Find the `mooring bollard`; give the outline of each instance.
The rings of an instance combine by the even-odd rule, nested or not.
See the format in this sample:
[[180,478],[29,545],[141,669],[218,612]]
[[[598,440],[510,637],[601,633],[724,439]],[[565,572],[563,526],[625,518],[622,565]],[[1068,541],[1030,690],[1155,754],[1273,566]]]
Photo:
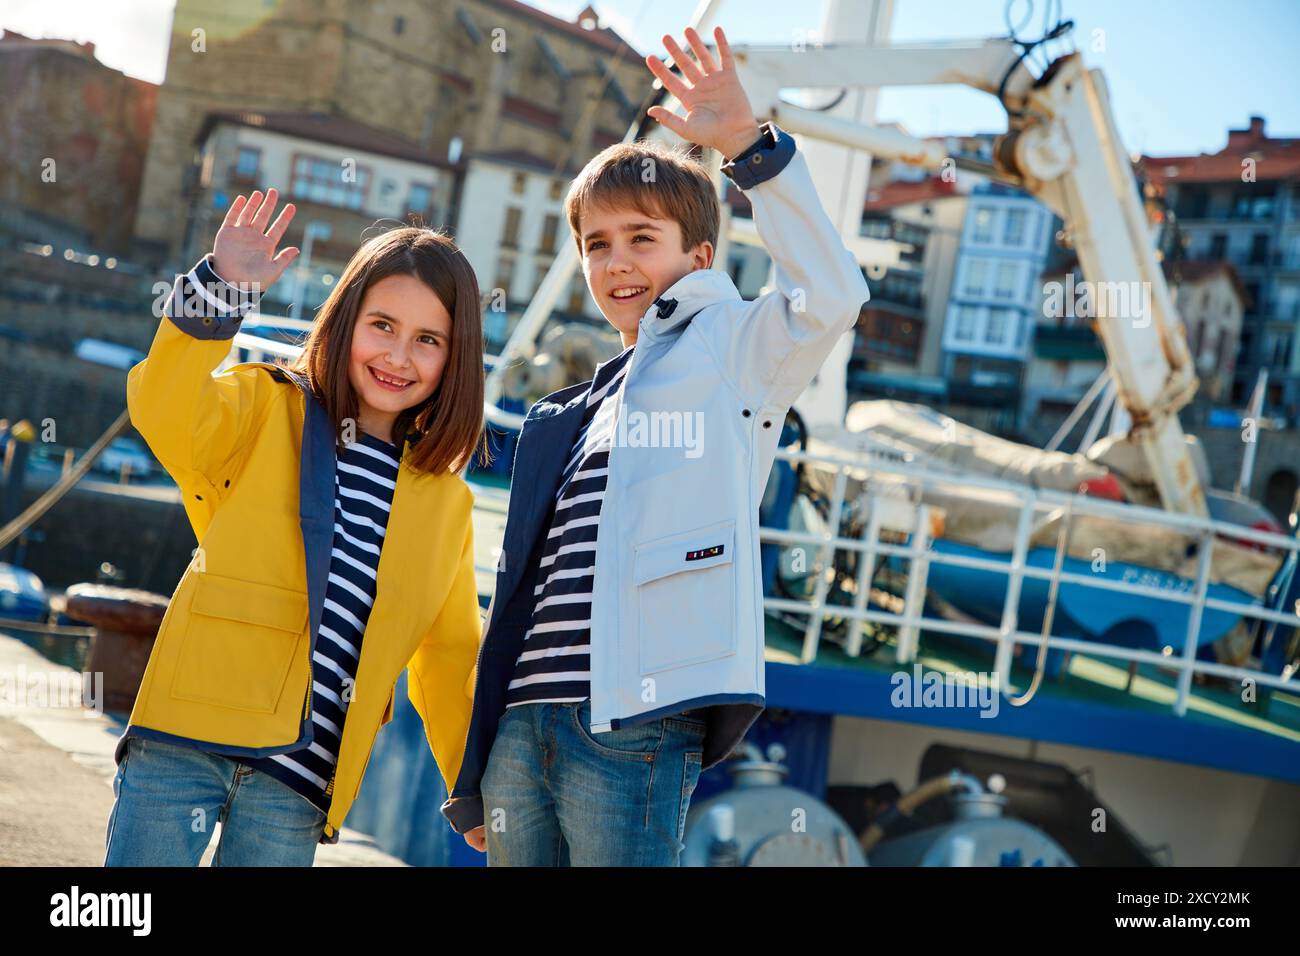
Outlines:
[[93,625],[99,630],[92,639],[85,667],[86,672],[103,674],[103,704],[107,711],[130,714],[159,628],[170,600],[165,596],[147,591],[96,584],[77,584],[66,591],[66,615]]

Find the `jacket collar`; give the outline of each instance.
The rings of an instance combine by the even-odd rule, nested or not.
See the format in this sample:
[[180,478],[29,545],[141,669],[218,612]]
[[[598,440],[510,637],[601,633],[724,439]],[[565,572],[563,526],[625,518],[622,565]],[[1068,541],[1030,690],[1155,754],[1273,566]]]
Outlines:
[[728,273],[717,269],[702,269],[688,273],[663,292],[641,319],[638,341],[643,337],[657,339],[678,332],[705,308],[730,300],[739,300],[741,297]]
[[[705,307],[742,298],[729,275],[718,269],[703,269],[688,273],[663,292],[640,320],[638,342],[659,340],[678,333]],[[538,400],[524,417],[529,420],[554,418],[563,412],[570,412],[585,402],[592,382],[588,381],[560,389]]]
[[276,371],[294,383],[303,394],[305,411],[303,423],[300,466],[300,520],[305,554],[310,626],[313,644],[323,616],[323,609],[333,537],[334,507],[333,499],[336,465],[335,432],[325,408],[316,398],[306,376],[277,366]]

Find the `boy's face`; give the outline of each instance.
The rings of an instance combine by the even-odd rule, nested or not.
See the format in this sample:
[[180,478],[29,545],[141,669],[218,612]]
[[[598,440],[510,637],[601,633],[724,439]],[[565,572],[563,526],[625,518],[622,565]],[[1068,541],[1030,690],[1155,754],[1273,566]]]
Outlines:
[[714,249],[707,240],[683,252],[681,224],[673,220],[655,218],[633,207],[595,206],[583,212],[580,219],[584,272],[590,292],[607,321],[619,331],[625,347],[636,341],[639,321],[657,297],[689,272],[710,267]]

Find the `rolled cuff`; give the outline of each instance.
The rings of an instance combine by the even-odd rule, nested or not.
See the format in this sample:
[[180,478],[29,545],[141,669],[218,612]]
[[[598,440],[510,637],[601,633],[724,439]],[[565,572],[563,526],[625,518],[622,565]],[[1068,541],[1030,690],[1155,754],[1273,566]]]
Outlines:
[[440,807],[441,811],[451,825],[455,832],[462,835],[484,823],[482,796],[476,795],[471,797],[458,797],[450,798]]
[[244,284],[237,286],[227,282],[218,275],[212,265],[212,257],[209,253],[187,273],[176,277],[172,292],[164,305],[164,315],[182,331],[195,338],[210,340],[225,340],[233,338],[246,314],[256,309],[260,296],[259,291]]
[[796,144],[791,136],[771,122],[765,122],[760,128],[761,136],[754,144],[721,167],[721,171],[743,190],[747,190],[775,177],[789,164],[796,152]]

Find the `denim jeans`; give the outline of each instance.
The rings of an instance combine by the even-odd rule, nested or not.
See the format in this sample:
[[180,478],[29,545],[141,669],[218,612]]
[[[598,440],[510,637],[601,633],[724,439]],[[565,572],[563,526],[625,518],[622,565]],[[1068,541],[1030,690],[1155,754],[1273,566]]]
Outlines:
[[221,821],[221,837],[212,861],[212,866],[311,866],[327,816],[284,784],[231,758],[191,747],[132,736],[113,782],[115,802],[107,824],[105,866],[197,866],[210,841],[216,822]]
[[590,731],[590,702],[575,703],[533,703],[508,708],[501,719],[481,784],[488,866],[678,866],[686,815],[701,769],[705,721],[680,714],[600,734]]

